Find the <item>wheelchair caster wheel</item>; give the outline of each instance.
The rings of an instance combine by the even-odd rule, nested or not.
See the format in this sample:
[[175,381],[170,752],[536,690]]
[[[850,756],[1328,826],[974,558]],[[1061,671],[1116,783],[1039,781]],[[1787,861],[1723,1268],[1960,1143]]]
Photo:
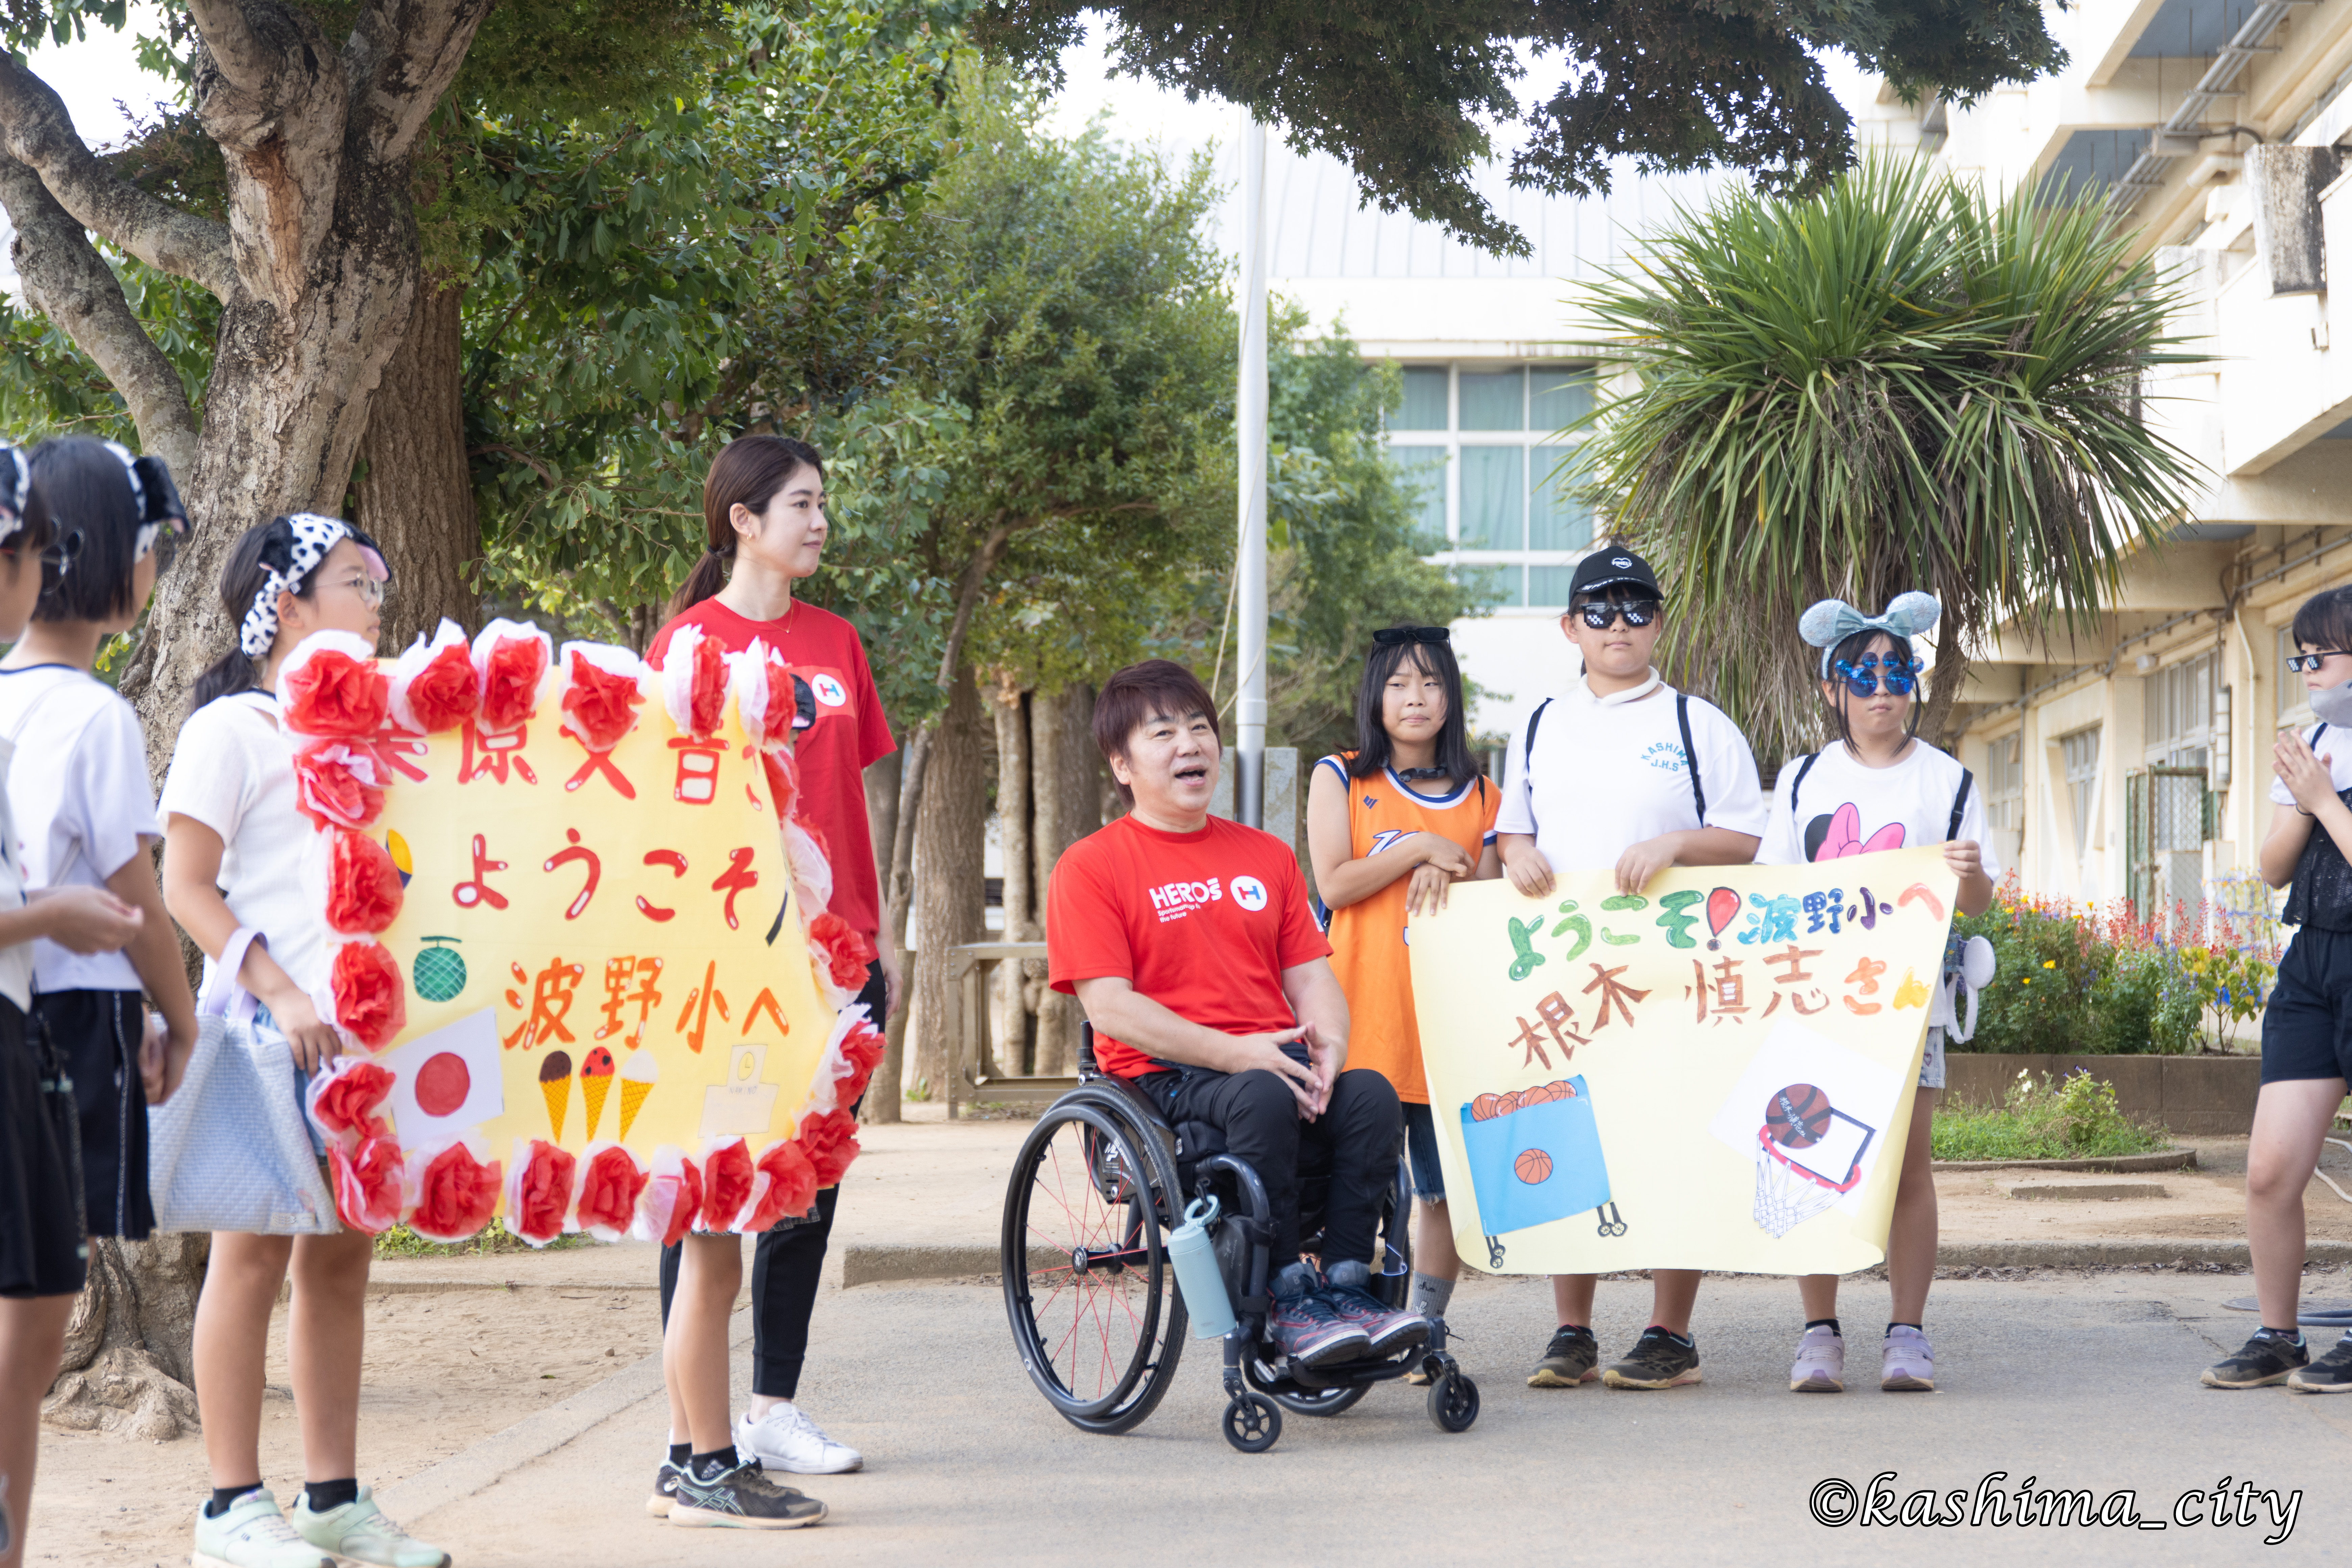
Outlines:
[[1279,1407],[1262,1394],[1249,1393],[1236,1395],[1225,1409],[1223,1423],[1225,1437],[1234,1447],[1244,1453],[1262,1453],[1271,1448],[1281,1435],[1282,1420]]
[[1459,1372],[1451,1372],[1432,1383],[1428,1397],[1428,1410],[1433,1421],[1444,1430],[1454,1433],[1465,1431],[1476,1421],[1480,1407],[1477,1387],[1470,1377]]

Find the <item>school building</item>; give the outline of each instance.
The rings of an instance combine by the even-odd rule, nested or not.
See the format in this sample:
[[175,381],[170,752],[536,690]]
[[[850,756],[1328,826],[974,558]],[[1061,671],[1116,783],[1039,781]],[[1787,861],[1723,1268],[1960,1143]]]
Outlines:
[[1981,655],[1964,693],[1960,753],[1983,785],[2004,858],[2033,890],[2093,899],[2249,907],[2248,881],[2270,814],[2272,736],[2283,725],[2311,722],[2301,679],[2285,668],[2294,609],[2315,591],[2352,581],[2352,361],[2332,357],[2329,271],[2352,279],[2352,2],[2241,4],[2210,0],[2087,0],[2047,16],[2073,59],[2064,73],[1960,109],[1932,101],[1906,108],[1883,91],[1865,110],[1869,140],[1890,149],[1912,148],[1999,187],[2032,176],[2065,180],[2078,198],[2108,203],[2181,291],[2175,330],[2213,362],[2147,384],[2147,414],[2206,469],[2174,544],[2135,553],[2112,611],[2074,636],[2038,640],[2011,626]]

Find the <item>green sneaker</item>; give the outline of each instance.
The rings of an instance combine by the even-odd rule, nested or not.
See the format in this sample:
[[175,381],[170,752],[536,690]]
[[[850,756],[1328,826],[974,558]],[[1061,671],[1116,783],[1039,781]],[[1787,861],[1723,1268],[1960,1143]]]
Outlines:
[[293,1517],[294,1529],[310,1544],[355,1562],[387,1568],[449,1568],[451,1558],[438,1548],[415,1541],[377,1508],[369,1487],[362,1486],[354,1501],[320,1512],[310,1511],[306,1493],[299,1497]]
[[2205,1386],[2230,1389],[2252,1388],[2281,1383],[2309,1363],[2309,1353],[2305,1345],[2266,1329],[2260,1329],[2237,1353],[2204,1370],[2200,1381]]
[[222,1514],[207,1517],[200,1508],[191,1558],[194,1568],[334,1568],[318,1548],[305,1542],[281,1512],[272,1492],[261,1487],[241,1496]]
[[2352,1333],[2347,1333],[2320,1359],[2293,1372],[2286,1379],[2286,1386],[2297,1392],[2321,1394],[2352,1393]]

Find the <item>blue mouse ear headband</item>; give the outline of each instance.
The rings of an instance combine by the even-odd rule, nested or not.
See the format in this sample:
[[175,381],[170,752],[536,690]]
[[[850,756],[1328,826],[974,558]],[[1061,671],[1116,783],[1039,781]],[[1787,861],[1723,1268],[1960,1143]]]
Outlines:
[[1878,617],[1868,617],[1843,601],[1827,598],[1810,606],[1800,618],[1799,631],[1805,643],[1822,649],[1821,679],[1831,679],[1830,659],[1835,647],[1848,637],[1864,631],[1879,631],[1906,640],[1931,628],[1940,617],[1940,603],[1932,595],[1920,590],[1897,595]]

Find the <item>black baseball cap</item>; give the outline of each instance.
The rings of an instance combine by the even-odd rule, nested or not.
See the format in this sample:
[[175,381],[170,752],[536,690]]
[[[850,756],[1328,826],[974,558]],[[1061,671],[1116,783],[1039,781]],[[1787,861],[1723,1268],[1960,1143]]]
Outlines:
[[1623,586],[1640,589],[1662,602],[1664,595],[1650,565],[1640,557],[1623,547],[1606,545],[1587,554],[1577,565],[1571,583],[1570,597],[1571,605],[1587,595],[1598,595],[1612,587]]

